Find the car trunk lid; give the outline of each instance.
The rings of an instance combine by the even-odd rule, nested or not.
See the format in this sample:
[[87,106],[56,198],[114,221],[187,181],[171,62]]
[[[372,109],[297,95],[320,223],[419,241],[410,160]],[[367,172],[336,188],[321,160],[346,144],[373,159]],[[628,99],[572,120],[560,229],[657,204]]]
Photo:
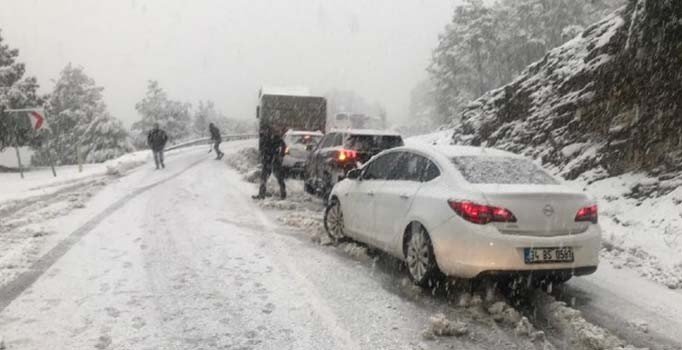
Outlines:
[[505,234],[514,234],[536,236],[555,236],[576,234],[584,232],[590,223],[575,221],[576,215],[580,209],[593,204],[585,194],[560,185],[518,185],[478,184],[473,186],[483,194],[487,201],[488,205],[505,208],[512,212],[517,220],[513,223],[497,223],[498,229]]

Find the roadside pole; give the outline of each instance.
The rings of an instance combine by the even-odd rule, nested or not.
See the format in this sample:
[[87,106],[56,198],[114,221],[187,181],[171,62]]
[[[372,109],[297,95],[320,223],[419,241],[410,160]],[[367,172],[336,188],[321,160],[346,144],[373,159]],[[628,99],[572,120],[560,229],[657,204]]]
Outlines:
[[[52,156],[51,148],[49,146],[49,142],[50,141],[46,142],[45,150],[47,154],[49,164],[50,164],[52,172],[54,177],[57,177],[56,171],[55,169],[54,160]],[[48,133],[48,138],[50,137]]]
[[81,155],[81,147],[79,142],[78,145],[76,147],[77,156],[78,168],[78,172],[81,173],[83,169],[83,167],[82,163],[83,163]]
[[18,146],[15,146],[16,153],[18,165],[20,171],[20,175],[23,180],[24,177],[24,173],[22,164],[21,159],[19,148]]
[[53,177],[57,177],[57,175],[55,167],[53,158],[51,153],[52,153],[50,149],[47,149],[46,151],[48,156],[48,160],[50,164],[53,175]]

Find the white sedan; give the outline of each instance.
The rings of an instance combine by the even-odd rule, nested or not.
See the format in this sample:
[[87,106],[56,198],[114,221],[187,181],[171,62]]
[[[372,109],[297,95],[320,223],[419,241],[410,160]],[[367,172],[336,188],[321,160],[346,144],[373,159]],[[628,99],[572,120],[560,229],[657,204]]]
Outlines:
[[495,275],[531,274],[556,282],[564,282],[572,276],[593,273],[597,268],[601,237],[596,203],[584,193],[569,188],[527,158],[511,153],[488,148],[455,146],[399,147],[382,152],[361,168],[350,172],[347,179],[338,183],[332,190],[323,222],[331,239],[338,240],[348,237],[380,249],[405,261],[410,275],[416,284],[426,285],[442,274],[455,277],[470,278],[488,274]]

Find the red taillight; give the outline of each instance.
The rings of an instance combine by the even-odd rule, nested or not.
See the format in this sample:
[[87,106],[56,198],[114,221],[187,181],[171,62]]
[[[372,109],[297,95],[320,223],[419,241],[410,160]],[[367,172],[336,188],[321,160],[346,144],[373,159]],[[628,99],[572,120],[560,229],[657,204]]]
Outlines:
[[598,209],[597,205],[590,206],[579,209],[576,215],[575,220],[577,222],[591,222],[596,224],[598,221]]
[[353,150],[347,150],[343,149],[338,151],[338,154],[337,159],[342,162],[345,161],[350,160],[354,160],[357,156],[357,152]]
[[492,206],[482,205],[467,201],[451,201],[453,200],[447,202],[453,210],[460,216],[466,220],[478,224],[486,224],[492,222],[516,222],[516,218],[508,209]]

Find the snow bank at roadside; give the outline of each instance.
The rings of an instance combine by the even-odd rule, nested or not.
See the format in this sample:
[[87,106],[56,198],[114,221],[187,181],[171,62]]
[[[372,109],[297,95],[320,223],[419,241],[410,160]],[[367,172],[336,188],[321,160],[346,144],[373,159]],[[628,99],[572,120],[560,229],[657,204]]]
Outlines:
[[150,156],[149,151],[138,151],[132,153],[126,154],[118,158],[105,162],[104,165],[106,169],[105,173],[108,175],[117,176],[122,176],[130,170],[142,165],[149,160]]
[[245,180],[252,183],[257,183],[260,177],[259,162],[259,154],[256,147],[244,147],[233,153],[226,155],[225,162],[243,175]]
[[538,305],[538,311],[549,325],[561,333],[562,337],[567,343],[564,347],[573,349],[596,350],[604,349],[613,350],[638,349],[615,336],[605,329],[591,323],[584,319],[580,311],[567,306],[565,302],[557,301],[549,295],[538,291],[533,297]]
[[603,243],[602,257],[616,268],[629,268],[635,270],[642,276],[667,286],[672,289],[682,289],[682,188],[678,188],[666,193],[658,193],[650,189],[656,188],[660,180],[640,174],[628,174],[605,179],[592,182],[581,180],[574,181],[573,185],[580,186],[597,198],[600,208],[600,221],[603,231]]

